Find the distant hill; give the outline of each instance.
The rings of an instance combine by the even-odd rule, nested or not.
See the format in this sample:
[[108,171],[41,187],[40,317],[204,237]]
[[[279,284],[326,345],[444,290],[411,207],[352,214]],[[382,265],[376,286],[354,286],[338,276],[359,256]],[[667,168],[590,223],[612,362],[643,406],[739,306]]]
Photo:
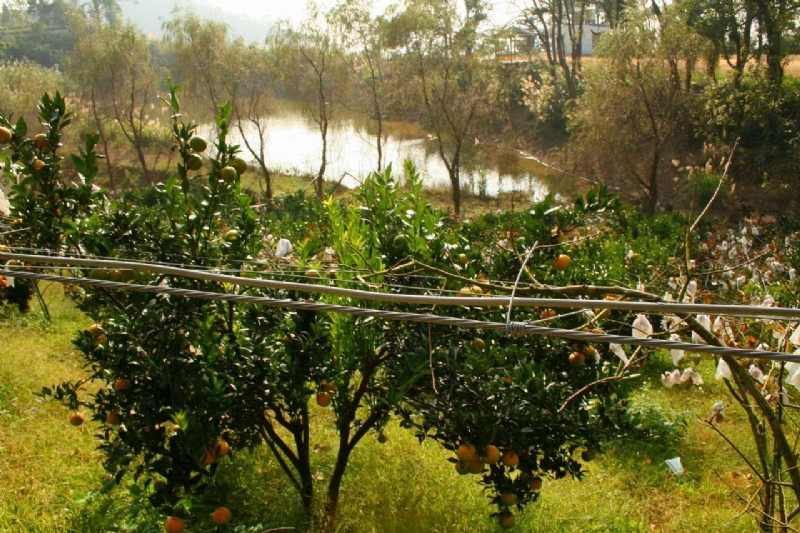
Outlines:
[[187,10],[202,18],[207,18],[228,24],[234,35],[240,36],[247,42],[263,41],[270,31],[272,26],[268,21],[258,20],[227,12],[217,7],[199,0],[121,0],[119,4],[125,17],[148,34],[159,38],[162,34],[161,24],[170,17],[173,10],[176,6],[182,10]]

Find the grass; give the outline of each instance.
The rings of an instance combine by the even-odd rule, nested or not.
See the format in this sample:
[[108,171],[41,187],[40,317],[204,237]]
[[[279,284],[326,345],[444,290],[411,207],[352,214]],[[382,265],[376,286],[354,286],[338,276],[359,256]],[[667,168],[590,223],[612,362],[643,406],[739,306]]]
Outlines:
[[[33,392],[62,380],[79,378],[84,370],[69,340],[77,330],[87,327],[89,323],[54,286],[46,290],[54,321],[45,323],[38,308],[24,316],[8,312],[0,323],[0,454],[0,532],[25,532],[162,531],[164,517],[152,512],[122,486],[107,496],[92,491],[99,488],[103,479],[90,423],[77,428],[69,426],[65,407],[41,402]],[[753,532],[755,524],[716,473],[744,494],[752,494],[756,487],[741,460],[717,436],[700,422],[717,399],[730,400],[713,378],[713,363],[705,360],[699,367],[708,382],[704,388],[666,390],[656,376],[666,365],[666,355],[654,362],[636,398],[636,405],[648,409],[649,419],[661,424],[687,412],[691,418],[684,440],[621,441],[609,444],[597,460],[589,464],[584,480],[546,480],[540,500],[518,515],[516,532],[717,533]],[[373,433],[355,450],[343,485],[338,531],[344,533],[494,532],[500,529],[488,515],[495,511],[473,476],[458,476],[447,459],[449,454],[430,440],[420,444],[411,433],[390,423],[387,443],[379,444]],[[214,490],[226,491],[236,524],[259,532],[279,527],[305,531],[300,501],[268,452],[262,448],[235,454],[221,466]],[[315,462],[319,488],[322,492],[333,461],[334,434],[328,409],[314,410]],[[751,449],[742,414],[731,408],[723,428],[747,451]],[[209,519],[211,509],[196,508],[186,532],[217,531]],[[680,455],[688,474],[678,479],[668,471],[664,459]],[[141,528],[134,529],[130,516],[138,512]]]

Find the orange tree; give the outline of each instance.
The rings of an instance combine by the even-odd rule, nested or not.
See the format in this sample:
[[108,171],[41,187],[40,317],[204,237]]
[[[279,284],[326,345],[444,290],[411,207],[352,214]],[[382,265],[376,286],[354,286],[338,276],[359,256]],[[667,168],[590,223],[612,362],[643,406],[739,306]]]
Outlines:
[[[342,480],[353,448],[370,432],[380,433],[392,412],[400,415],[401,425],[454,451],[457,471],[484,474],[480,479],[493,493],[501,526],[513,524],[513,509],[536,499],[544,476],[581,475],[581,462],[590,459],[605,437],[629,432],[622,367],[595,347],[555,338],[517,338],[405,321],[391,322],[343,314],[125,291],[83,285],[71,290],[80,308],[98,323],[75,338],[91,372],[87,379],[44,389],[43,393],[90,412],[98,427],[105,466],[117,484],[129,475],[157,507],[192,524],[191,502],[201,500],[215,472],[231,453],[263,443],[268,446],[298,492],[310,517],[320,509],[323,528],[333,528]],[[571,268],[558,270],[553,262],[563,251],[559,241],[590,223],[597,224],[617,207],[615,199],[600,189],[568,209],[556,209],[549,200],[511,219],[490,217],[460,226],[449,223],[421,196],[421,181],[409,164],[405,189],[397,188],[390,170],[370,176],[351,202],[305,202],[300,196],[283,199],[282,208],[259,214],[240,191],[238,174],[228,166],[239,149],[227,143],[229,105],[222,105],[216,120],[218,135],[208,155],[194,150],[195,125],[183,123],[175,86],[166,102],[173,113],[174,150],[181,156],[174,174],[164,183],[113,202],[92,191],[92,208],[65,219],[63,210],[49,213],[76,251],[91,257],[112,257],[220,271],[236,277],[218,282],[148,272],[143,269],[86,269],[86,277],[237,295],[376,308],[380,310],[420,312],[418,305],[363,302],[351,296],[256,288],[237,282],[237,277],[296,278],[323,285],[362,286],[389,294],[456,291],[508,293],[531,245],[541,243],[518,294],[556,293],[559,285],[586,283],[599,277],[590,254],[575,243]],[[322,498],[317,496],[312,468],[311,415],[314,403],[333,412],[339,440],[332,474]],[[624,317],[566,313],[553,319],[566,328],[610,328]],[[436,311],[458,317],[504,322],[505,311],[470,306]],[[13,205],[24,221],[49,208],[46,195],[24,196]],[[93,147],[90,143],[73,164],[93,176]],[[515,311],[514,319],[539,319],[538,311]],[[53,247],[50,241],[33,239],[25,245]],[[48,174],[57,182],[64,171]]]
[[[97,169],[94,147],[99,139],[96,135],[87,135],[84,146],[66,162],[59,153],[63,128],[71,123],[71,113],[67,113],[65,99],[57,91],[54,96],[44,95],[37,108],[41,130],[33,135],[23,117],[19,117],[12,125],[11,117],[0,114],[0,126],[11,132],[8,148],[0,152],[1,176],[5,175],[11,183],[9,200],[11,213],[0,218],[0,243],[28,249],[37,248],[47,253],[57,254],[74,249],[80,244],[74,238],[75,221],[96,210],[102,198],[92,185]],[[25,312],[34,293],[40,296],[35,284],[27,280],[18,279],[0,289],[0,298],[17,304]]]

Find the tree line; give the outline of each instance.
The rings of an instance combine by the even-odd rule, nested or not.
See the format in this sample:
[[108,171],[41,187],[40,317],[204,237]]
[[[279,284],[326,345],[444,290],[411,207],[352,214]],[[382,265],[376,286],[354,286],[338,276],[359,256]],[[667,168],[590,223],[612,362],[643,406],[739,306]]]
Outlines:
[[[342,110],[361,113],[375,125],[376,171],[384,167],[385,120],[416,121],[433,135],[436,149],[449,174],[454,214],[461,212],[461,171],[468,148],[483,139],[529,147],[556,145],[558,163],[589,178],[626,188],[649,212],[673,203],[680,190],[712,188],[736,145],[731,176],[742,184],[790,187],[800,160],[800,84],[783,70],[797,43],[798,0],[684,0],[680,2],[639,4],[617,0],[520,0],[514,22],[499,28],[489,16],[490,3],[483,0],[404,0],[375,15],[370,0],[343,0],[327,11],[311,5],[302,24],[279,24],[260,42],[246,43],[224,24],[178,11],[163,25],[164,37],[157,41],[123,20],[116,1],[30,0],[3,4],[0,50],[7,62],[0,77],[5,93],[37,91],[50,83],[62,83],[81,103],[87,128],[99,133],[109,185],[114,190],[121,178],[115,170],[114,146],[127,146],[144,182],[154,181],[170,156],[168,127],[154,119],[166,79],[182,85],[187,99],[211,117],[223,101],[231,100],[233,127],[249,131],[244,148],[261,171],[267,199],[273,195],[271,170],[266,162],[266,118],[281,97],[298,101],[317,128],[322,142],[313,186],[319,199],[324,196],[331,123]],[[523,34],[529,39],[525,51],[509,61],[508,47]],[[582,53],[587,32],[596,32],[597,42],[591,62]],[[18,95],[4,99],[3,112],[17,112]],[[601,34],[589,22],[591,17],[603,24]]]

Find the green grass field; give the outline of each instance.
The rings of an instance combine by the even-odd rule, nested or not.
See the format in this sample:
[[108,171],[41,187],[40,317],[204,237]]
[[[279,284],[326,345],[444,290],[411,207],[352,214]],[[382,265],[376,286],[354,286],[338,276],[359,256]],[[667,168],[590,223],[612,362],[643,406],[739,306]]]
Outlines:
[[[82,376],[82,364],[71,344],[72,335],[90,324],[61,293],[59,286],[51,286],[44,292],[54,318],[48,325],[37,306],[26,316],[7,311],[0,322],[0,469],[0,532],[163,531],[163,518],[142,507],[123,485],[106,497],[96,492],[104,481],[91,423],[76,428],[69,424],[67,408],[53,403],[42,403],[34,393],[45,386]],[[701,423],[716,399],[730,400],[713,378],[713,361],[704,361],[699,367],[708,385],[702,388],[666,390],[655,376],[666,367],[666,355],[647,370],[635,405],[652,411],[651,417],[667,422],[683,414],[691,417],[684,439],[673,443],[628,441],[610,444],[599,458],[590,464],[583,480],[545,480],[541,499],[518,515],[515,532],[660,532],[746,532],[758,529],[728,485],[748,498],[756,491],[756,480],[750,476],[742,460],[716,435]],[[355,451],[343,486],[338,531],[352,533],[494,532],[500,529],[488,515],[494,510],[472,476],[457,476],[446,452],[430,440],[420,444],[411,433],[390,423],[387,444],[369,436]],[[185,531],[307,531],[300,502],[270,454],[262,448],[234,454],[221,465],[214,490],[226,489],[234,519],[226,528],[216,528],[208,518],[212,509],[196,509]],[[313,426],[318,445],[315,458],[321,491],[333,461],[334,435],[329,412],[318,408]],[[751,448],[741,413],[731,406],[723,428],[745,451]],[[687,472],[681,479],[670,473],[663,460],[680,455]],[[140,512],[136,528],[130,517]]]

